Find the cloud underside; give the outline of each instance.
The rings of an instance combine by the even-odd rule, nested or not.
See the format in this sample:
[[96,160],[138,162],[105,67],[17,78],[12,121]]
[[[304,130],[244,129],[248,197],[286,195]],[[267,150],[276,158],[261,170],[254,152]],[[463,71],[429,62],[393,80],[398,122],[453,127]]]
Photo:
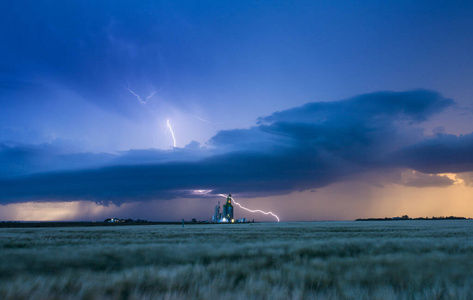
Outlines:
[[[452,185],[453,181],[445,176],[419,174],[402,181],[399,176],[378,176],[377,174],[395,174],[410,169],[430,174],[468,172],[473,171],[473,134],[459,136],[444,134],[425,136],[421,124],[452,106],[454,102],[433,91],[418,90],[405,92],[379,92],[333,102],[315,102],[260,118],[257,125],[251,128],[221,131],[210,140],[206,148],[191,147],[166,151],[151,150],[131,151],[114,155],[82,154],[59,154],[43,149],[39,152],[34,149],[25,150],[24,146],[3,145],[0,154],[0,160],[6,163],[0,173],[0,202],[5,203],[29,201],[60,201],[83,200],[120,203],[134,201],[193,196],[191,190],[211,190],[213,194],[229,192],[250,195],[273,195],[318,188],[343,180],[385,178],[390,182],[419,187]],[[48,165],[37,164],[45,154],[48,158]]]

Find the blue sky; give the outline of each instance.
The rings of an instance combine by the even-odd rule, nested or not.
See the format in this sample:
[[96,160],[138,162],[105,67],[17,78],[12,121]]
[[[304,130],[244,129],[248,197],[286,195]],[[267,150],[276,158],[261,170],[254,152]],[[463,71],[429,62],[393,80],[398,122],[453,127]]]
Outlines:
[[[136,4],[125,1],[83,1],[76,3],[57,1],[5,1],[0,4],[0,162],[1,204],[6,205],[28,203],[63,203],[79,201],[115,204],[181,201],[199,201],[193,190],[212,190],[211,194],[234,192],[243,199],[261,199],[287,194],[287,206],[298,201],[295,194],[356,180],[377,187],[394,184],[426,191],[430,188],[450,189],[458,179],[467,187],[473,170],[472,106],[473,68],[473,6],[465,1],[143,1]],[[172,125],[177,144],[175,149],[166,121]],[[331,218],[348,218],[345,212],[329,214]],[[308,219],[295,211],[291,219]],[[144,214],[137,205],[135,217]],[[407,179],[399,174],[414,173]],[[14,214],[0,216],[6,220]]]

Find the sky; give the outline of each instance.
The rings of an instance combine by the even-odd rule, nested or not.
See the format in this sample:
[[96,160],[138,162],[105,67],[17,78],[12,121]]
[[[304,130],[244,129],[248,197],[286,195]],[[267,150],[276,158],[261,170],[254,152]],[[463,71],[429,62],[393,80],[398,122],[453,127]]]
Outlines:
[[[112,217],[168,221],[186,219],[210,220],[219,195],[233,193],[234,199],[247,207],[275,212],[282,221],[336,220],[404,215],[415,217],[456,215],[473,218],[473,3],[462,1],[143,1],[6,1],[0,2],[0,220],[101,220]],[[235,209],[235,216],[262,221],[275,221],[270,215],[254,214]]]

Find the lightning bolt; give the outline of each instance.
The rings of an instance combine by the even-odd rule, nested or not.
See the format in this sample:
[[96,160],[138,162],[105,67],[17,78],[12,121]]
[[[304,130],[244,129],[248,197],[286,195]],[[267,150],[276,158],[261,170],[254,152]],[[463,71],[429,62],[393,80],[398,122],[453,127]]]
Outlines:
[[155,95],[157,91],[155,91],[157,90],[153,91],[150,95],[146,97],[146,102],[150,99]]
[[207,120],[201,118],[194,115],[192,115],[193,117],[201,121],[202,122],[207,123],[211,125],[218,125],[218,123],[213,123]]
[[145,101],[142,100],[140,96],[133,91],[131,89],[129,85],[127,88],[127,90],[139,100],[141,104],[146,104],[148,101],[150,99],[155,95],[157,91],[155,90],[148,96],[147,96]]
[[173,147],[177,147],[176,145],[176,141],[174,133],[170,124],[169,119],[167,119],[167,125],[172,136],[173,140]]
[[[242,206],[241,204],[235,201],[233,197],[231,197],[231,198],[235,204],[239,206],[241,208],[252,213],[262,213],[266,215],[271,215],[276,218],[279,223],[280,221],[280,220],[278,216],[271,212],[267,212],[260,210],[252,210]],[[218,195],[226,198],[226,196],[222,194],[220,194]]]

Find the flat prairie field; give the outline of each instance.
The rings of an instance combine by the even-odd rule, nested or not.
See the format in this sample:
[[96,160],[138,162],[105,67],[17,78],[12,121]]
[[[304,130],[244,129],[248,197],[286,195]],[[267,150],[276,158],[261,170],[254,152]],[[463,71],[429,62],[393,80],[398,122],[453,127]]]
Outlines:
[[413,221],[264,223],[207,225],[166,225],[99,227],[13,228],[0,228],[0,299],[400,299],[473,299],[473,220]]

